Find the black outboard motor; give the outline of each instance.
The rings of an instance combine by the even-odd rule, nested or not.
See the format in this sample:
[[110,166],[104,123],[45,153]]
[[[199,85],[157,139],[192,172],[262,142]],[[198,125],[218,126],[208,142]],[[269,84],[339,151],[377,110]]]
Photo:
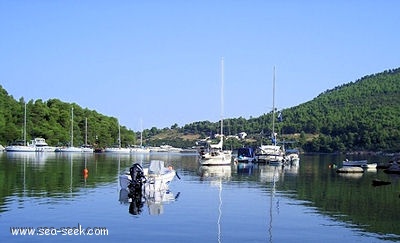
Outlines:
[[129,186],[130,191],[134,193],[136,192],[137,193],[142,191],[142,187],[143,185],[146,181],[146,179],[144,175],[143,169],[141,165],[137,163],[135,163],[129,170],[132,179]]

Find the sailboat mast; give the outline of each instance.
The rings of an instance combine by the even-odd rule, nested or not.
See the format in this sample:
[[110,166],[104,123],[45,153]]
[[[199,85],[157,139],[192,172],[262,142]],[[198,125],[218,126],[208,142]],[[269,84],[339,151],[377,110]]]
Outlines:
[[71,142],[70,147],[73,147],[73,105],[71,108]]
[[24,146],[28,145],[26,143],[26,123],[27,123],[26,121],[27,117],[26,112],[27,114],[27,105],[25,101],[24,112],[24,136],[23,134],[24,138]]
[[272,125],[273,125],[272,129],[272,133],[274,145],[276,145],[275,127],[275,67],[274,65],[273,72],[273,112]]
[[142,143],[143,135],[143,124],[142,126],[143,123],[141,118],[141,125],[140,140],[140,146],[142,149],[143,145],[143,141]]
[[223,100],[224,102],[224,60],[222,56],[221,63],[221,150],[223,146],[223,122],[224,104]]
[[118,127],[119,131],[118,140],[119,150],[121,147],[121,138],[120,129],[120,125],[118,121]]
[[87,145],[87,118],[85,118],[85,145]]

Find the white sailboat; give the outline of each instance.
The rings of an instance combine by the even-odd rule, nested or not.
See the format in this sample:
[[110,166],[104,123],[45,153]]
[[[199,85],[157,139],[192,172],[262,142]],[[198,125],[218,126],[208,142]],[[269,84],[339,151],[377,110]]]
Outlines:
[[146,147],[143,146],[143,132],[142,123],[141,121],[141,125],[140,140],[140,146],[138,146],[131,148],[131,152],[136,153],[150,153],[150,149]]
[[104,152],[109,153],[129,153],[131,152],[130,148],[122,148],[121,145],[121,137],[120,126],[118,122],[118,145],[113,147],[106,147],[104,150]]
[[24,139],[23,141],[19,141],[10,145],[5,147],[5,151],[8,152],[53,152],[55,151],[55,147],[49,146],[46,142],[44,138],[34,138],[30,143],[26,142],[26,121],[27,113],[26,104],[25,102],[24,111]]
[[277,134],[275,131],[275,77],[275,68],[274,66],[273,73],[273,102],[272,133],[271,135],[272,145],[262,145],[257,149],[256,156],[256,161],[259,162],[264,162],[266,163],[279,164],[281,163],[286,159],[284,158],[285,154],[281,147],[277,145]]
[[87,129],[88,131],[87,124],[87,118],[85,118],[85,144],[81,145],[81,147],[80,147],[83,153],[84,152],[90,152],[88,153],[94,152],[93,146],[89,145],[87,141]]
[[230,151],[224,151],[223,148],[223,141],[224,137],[223,130],[223,95],[224,73],[224,61],[222,58],[221,63],[221,127],[220,142],[216,145],[210,145],[209,151],[205,152],[202,153],[199,162],[202,165],[227,165],[231,164],[231,155]]
[[35,152],[35,148],[32,146],[28,146],[26,140],[26,104],[25,102],[24,115],[24,126],[23,137],[24,137],[23,141],[17,141],[8,146],[4,147],[7,152]]
[[61,147],[56,149],[55,151],[58,152],[93,152],[93,148],[87,145],[87,118],[86,121],[86,129],[85,134],[86,132],[85,144],[80,147],[77,147],[73,146],[74,135],[73,124],[74,118],[73,111],[73,107],[71,107],[71,137],[70,146],[66,147]]

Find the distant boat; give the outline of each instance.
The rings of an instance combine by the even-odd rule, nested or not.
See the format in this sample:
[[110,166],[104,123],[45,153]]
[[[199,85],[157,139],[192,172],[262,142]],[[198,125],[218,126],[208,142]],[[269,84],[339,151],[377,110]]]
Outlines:
[[26,108],[26,104],[25,102],[24,109],[24,128],[23,134],[24,132],[24,138],[22,141],[20,140],[14,142],[8,146],[5,147],[5,151],[10,152],[35,152],[35,148],[31,146],[28,146],[26,142],[26,115],[27,111]]
[[215,145],[209,144],[209,149],[208,151],[204,151],[200,153],[201,158],[199,162],[202,165],[226,165],[231,164],[231,151],[223,151],[223,141],[224,137],[223,132],[223,94],[224,72],[223,58],[221,61],[221,128],[220,141],[219,143]]
[[150,151],[150,149],[146,147],[143,146],[143,130],[141,127],[140,138],[140,146],[136,146],[131,148],[131,152],[136,153],[149,153]]
[[73,120],[74,122],[73,113],[73,106],[71,109],[71,137],[70,146],[66,147],[61,147],[56,149],[55,152],[93,152],[93,147],[87,144],[87,119],[86,117],[85,124],[86,129],[85,132],[85,144],[79,147],[74,147],[73,144],[74,131],[73,130]]
[[354,160],[352,161],[347,159],[343,161],[343,166],[358,166],[362,167],[361,166],[368,163],[368,161],[366,160]]
[[109,153],[130,153],[131,151],[131,149],[129,148],[122,148],[121,145],[120,125],[118,123],[118,144],[112,147],[106,147],[104,150],[104,152]]
[[368,163],[368,161],[366,160],[349,160],[347,159],[343,161],[343,166],[353,166],[365,168],[375,168],[377,167],[377,163]]
[[48,145],[45,140],[44,138],[36,138],[32,140],[31,141],[31,142],[26,145],[22,145],[21,143],[17,144],[13,144],[9,146],[8,146],[4,149],[8,152],[54,152],[56,148]]
[[269,163],[272,161],[276,161],[280,163],[283,161],[284,161],[284,153],[280,146],[276,145],[262,145],[256,149],[256,161],[260,163]]
[[35,147],[26,145],[26,142],[18,140],[5,147],[5,151],[8,152],[35,152]]
[[393,162],[388,168],[384,170],[385,173],[390,174],[400,174],[400,166],[397,162]]
[[286,159],[289,163],[291,165],[295,165],[295,166],[299,164],[300,160],[299,154],[299,150],[295,149],[289,149],[285,150],[285,152]]
[[255,159],[255,152],[253,148],[251,147],[242,147],[244,148],[239,148],[237,153],[237,157],[235,158],[235,162],[240,163],[249,163],[247,164],[253,163],[253,162]]
[[26,142],[26,119],[27,113],[26,104],[25,102],[24,115],[24,140],[22,141],[17,141],[8,146],[5,147],[5,151],[10,152],[53,152],[55,151],[55,147],[51,147],[46,143],[44,138],[36,138],[34,139],[29,143]]
[[280,164],[284,162],[285,160],[285,153],[283,149],[279,146],[277,144],[277,135],[275,132],[275,78],[275,68],[274,66],[273,73],[273,102],[272,115],[273,113],[272,122],[272,133],[271,135],[272,145],[261,145],[256,151],[256,161],[260,163]]

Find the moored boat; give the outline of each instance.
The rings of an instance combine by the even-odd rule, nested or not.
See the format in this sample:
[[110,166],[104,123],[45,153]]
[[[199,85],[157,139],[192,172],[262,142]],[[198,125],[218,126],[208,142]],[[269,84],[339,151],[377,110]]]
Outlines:
[[149,168],[144,168],[138,163],[133,164],[129,171],[119,176],[120,183],[121,189],[126,189],[130,191],[145,190],[163,190],[168,189],[168,186],[177,174],[175,170],[171,166],[165,167],[164,161],[158,160],[151,160]]
[[54,152],[56,148],[57,147],[50,146],[47,144],[44,138],[36,138],[32,140],[31,141],[31,142],[26,145],[18,144],[13,144],[9,146],[8,146],[4,149],[8,152]]
[[255,159],[255,152],[253,148],[251,147],[242,147],[244,148],[239,148],[237,151],[237,155],[234,160],[237,163],[253,163],[253,162]]
[[342,162],[343,166],[357,167],[368,168],[375,168],[377,167],[377,163],[368,163],[368,160],[349,160],[347,159]]
[[400,174],[400,166],[397,162],[393,162],[388,168],[384,170],[385,173],[390,174]]

